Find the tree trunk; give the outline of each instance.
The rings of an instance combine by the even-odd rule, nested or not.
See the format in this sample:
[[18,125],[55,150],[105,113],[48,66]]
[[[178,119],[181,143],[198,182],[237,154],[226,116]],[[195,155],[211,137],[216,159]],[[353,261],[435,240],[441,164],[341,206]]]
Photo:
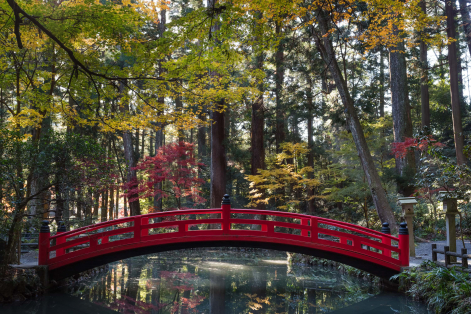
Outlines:
[[377,171],[372,158],[359,120],[356,111],[353,100],[350,95],[344,78],[339,67],[330,37],[327,35],[329,29],[327,20],[323,11],[319,11],[318,23],[322,33],[315,38],[320,51],[321,51],[324,61],[329,68],[332,76],[336,84],[337,89],[347,112],[347,123],[351,131],[358,153],[372,196],[375,207],[382,222],[389,222],[394,229],[397,229],[396,220],[387,199],[385,190],[382,186],[380,177]]
[[[390,72],[390,82],[393,124],[394,138],[394,142],[404,142],[406,137],[412,138],[413,133],[407,81],[407,73],[404,44],[405,43],[401,42],[395,47],[391,47],[389,56]],[[404,178],[400,181],[406,180],[405,184],[398,184],[398,188],[399,192],[407,196],[411,195],[414,191],[414,187],[409,183],[412,177],[415,173],[415,155],[413,151],[409,151],[404,158],[396,157],[396,172],[399,177]]]
[[[252,103],[251,126],[251,175],[257,175],[259,169],[264,171],[265,167],[264,163],[265,159],[264,138],[264,102],[263,95],[264,89],[263,84],[263,80],[259,80],[258,85],[260,96]],[[255,66],[259,71],[263,71],[263,62],[264,57],[262,51],[257,51],[257,47],[253,47],[257,54],[255,57]],[[265,209],[265,203],[258,203],[256,209]],[[264,197],[264,190],[260,190],[262,200]],[[260,20],[263,14],[257,13]],[[256,28],[260,26],[255,25]]]
[[93,195],[93,206],[92,219],[94,218],[98,218],[99,202],[100,193],[98,192],[94,192]]
[[464,33],[466,41],[469,50],[470,56],[471,54],[471,20],[468,6],[468,1],[466,0],[459,0],[460,10],[463,28],[464,28]]
[[[211,117],[212,121],[211,128],[211,154],[210,177],[210,208],[219,208],[226,188],[226,156],[224,144],[225,138],[225,128],[224,124],[225,120],[224,105],[224,100],[220,100],[216,105],[216,110],[211,112]],[[220,24],[217,20],[217,16],[214,16],[215,20],[211,30],[212,37],[217,42],[215,34],[220,30]],[[208,8],[214,7],[218,0],[208,0],[207,4]],[[218,73],[212,72],[210,76],[218,76]],[[212,216],[214,219],[214,214]]]
[[[313,139],[313,117],[314,113],[313,96],[313,82],[311,76],[307,74],[308,87],[307,96],[307,107],[308,111],[307,124],[308,148],[308,162],[307,166],[314,168],[314,154],[313,150],[314,146]],[[307,190],[308,198],[308,214],[313,215],[315,211],[314,202],[314,188],[309,186]],[[314,179],[314,172],[312,171],[308,173],[308,179]]]
[[116,206],[115,215],[115,219],[119,219],[119,200],[120,198],[119,183],[116,188]]
[[382,47],[380,50],[380,91],[379,110],[379,115],[380,117],[384,117],[385,96],[385,83],[384,64],[384,50]]
[[[212,118],[211,133],[211,155],[210,178],[210,208],[219,208],[226,188],[226,157],[224,143],[225,138],[224,117],[224,112],[213,111],[211,114]],[[218,109],[222,109],[224,105],[221,101],[218,105]]]
[[[155,143],[155,154],[157,154],[159,149],[163,146],[164,136],[163,130],[163,126],[161,126],[161,127],[157,132],[156,130]],[[153,202],[154,212],[162,211],[163,209],[163,201],[159,194],[155,194]],[[154,187],[155,190],[162,190],[162,182],[158,182]],[[158,101],[164,101],[163,97],[158,99],[160,100]]]
[[[159,127],[155,135],[155,154],[157,154],[159,149],[164,145],[165,139],[164,128],[165,126],[161,123],[157,126]],[[153,212],[163,211],[163,200],[160,194],[155,194],[153,201]],[[166,10],[162,10],[160,16],[159,33],[159,37],[162,38],[165,32],[166,28]],[[163,182],[160,182],[153,186],[155,190],[162,190]],[[164,105],[165,103],[165,99],[161,94],[158,98],[158,103]],[[159,61],[159,77],[164,72],[161,61]]]
[[[127,181],[131,190],[137,187],[137,175],[136,170],[131,169],[136,166],[137,160],[134,149],[132,135],[131,131],[127,130],[123,132],[123,140],[124,152],[127,169]],[[129,201],[130,216],[140,215],[140,205],[139,200]],[[129,104],[126,102],[124,106],[124,111],[129,114]],[[119,87],[120,89],[120,94],[124,93],[124,84],[120,83]],[[137,198],[139,194],[135,193],[130,195],[128,199]]]
[[[183,109],[183,105],[182,96],[180,92],[176,97],[175,100],[175,102],[176,112],[179,117],[182,113]],[[177,125],[178,141],[179,142],[183,142],[185,139],[183,128],[182,130],[179,125],[178,127]]]
[[[465,158],[463,152],[464,140],[461,116],[460,104],[459,89],[458,66],[457,57],[458,59],[456,42],[452,42],[448,47],[448,56],[450,80],[451,103],[452,109],[452,115],[454,136],[457,164],[461,165],[465,163]],[[455,14],[453,2],[447,1],[446,4],[447,28],[447,36],[450,38],[456,39]]]
[[108,199],[108,191],[103,191],[102,196],[101,216],[101,222],[103,222],[107,220],[107,215],[108,215],[107,211]]
[[114,188],[112,185],[109,190],[109,198],[110,202],[109,211],[109,215],[108,220],[113,220],[115,202],[114,195]]
[[[427,52],[428,48],[426,43],[422,40],[420,40],[420,54],[421,76],[421,114],[422,128],[427,127],[425,128],[430,128],[430,106],[429,100],[428,77],[428,63]],[[421,0],[420,5],[421,8],[424,13],[426,12],[426,4],[425,0]]]
[[[282,99],[283,86],[284,74],[284,57],[283,44],[280,40],[275,55],[275,64],[276,68],[275,79],[275,94],[276,108],[275,117],[276,121],[275,128],[275,138],[276,152],[281,154],[280,144],[284,142],[286,137],[285,128],[285,111],[283,110]],[[280,23],[276,23],[276,27],[275,30],[277,35],[280,36],[281,34],[281,27]]]
[[[204,126],[200,126],[202,127],[199,127],[197,132],[198,150],[198,155],[200,159],[207,155],[206,148],[206,127]],[[205,114],[204,112],[200,114],[199,118],[202,122],[206,121],[206,112]]]

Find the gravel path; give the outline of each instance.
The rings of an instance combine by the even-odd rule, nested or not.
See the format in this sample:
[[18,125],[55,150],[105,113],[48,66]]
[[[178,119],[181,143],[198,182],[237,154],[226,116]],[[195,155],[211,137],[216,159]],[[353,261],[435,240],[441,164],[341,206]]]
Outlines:
[[[431,245],[433,244],[437,244],[437,249],[443,250],[445,245],[446,245],[446,241],[432,241],[429,243],[420,243],[416,244],[416,258],[410,258],[410,266],[416,266],[421,264],[423,260],[431,260],[432,256]],[[461,240],[456,241],[457,252],[461,252],[461,248],[463,248],[463,244]],[[465,240],[465,246],[468,250],[469,255],[471,252],[471,240]],[[438,261],[444,263],[444,254],[438,254],[437,257]],[[457,260],[460,261],[460,259]]]
[[21,264],[31,264],[35,263],[37,264],[38,255],[38,251],[34,250],[27,253],[23,253],[21,256]]

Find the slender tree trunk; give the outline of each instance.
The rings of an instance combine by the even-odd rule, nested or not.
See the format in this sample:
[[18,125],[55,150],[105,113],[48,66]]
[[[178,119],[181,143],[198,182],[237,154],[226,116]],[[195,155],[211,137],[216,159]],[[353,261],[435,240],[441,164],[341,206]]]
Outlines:
[[[182,96],[180,92],[176,97],[175,100],[175,104],[177,115],[181,116],[183,109],[183,105]],[[179,125],[178,127],[177,125],[178,138],[178,142],[183,142],[185,139],[183,128],[182,130]]]
[[[164,138],[163,127],[162,125],[161,127],[157,132],[156,130],[155,143],[155,154],[157,154],[159,150],[163,145]],[[154,212],[162,211],[163,209],[163,201],[160,194],[156,194],[154,197],[153,202]],[[162,182],[158,182],[160,183],[155,184],[154,189],[158,191],[158,190],[162,190]],[[159,102],[160,101],[164,102],[163,96],[162,98],[159,98]]]
[[[130,189],[137,188],[137,171],[132,169],[137,165],[137,159],[135,153],[131,131],[127,130],[123,132],[123,139],[124,153],[126,162],[127,170],[127,180]],[[139,200],[134,200],[129,202],[130,216],[140,215],[140,205]],[[129,105],[127,101],[124,106],[124,111],[129,114]],[[124,84],[120,83],[120,94],[124,93]],[[137,192],[129,196],[131,198],[138,198]]]
[[332,76],[336,84],[337,89],[347,112],[347,123],[351,131],[358,153],[372,196],[375,207],[382,222],[389,222],[394,229],[397,229],[395,217],[387,199],[385,190],[382,186],[380,177],[376,169],[359,120],[356,111],[353,100],[350,95],[344,78],[339,67],[330,37],[327,35],[329,29],[327,20],[323,11],[319,11],[318,23],[321,30],[321,34],[315,38],[320,51],[321,51],[324,61],[329,68]]
[[124,206],[123,210],[124,212],[124,217],[128,217],[128,209],[127,204],[128,204],[126,196],[124,196],[123,200]]
[[112,185],[109,190],[109,198],[110,202],[109,211],[109,215],[108,220],[113,220],[115,202],[114,197],[114,188]]
[[116,188],[116,203],[115,218],[118,219],[119,217],[119,204],[120,196],[119,183]]
[[[458,166],[464,164],[466,160],[463,153],[464,141],[463,130],[462,126],[460,104],[459,89],[458,66],[457,58],[458,58],[456,42],[452,42],[448,47],[448,56],[450,80],[451,103],[452,109],[452,115],[455,146],[457,162]],[[453,2],[447,1],[445,10],[447,18],[447,36],[456,40],[455,13]]]
[[94,192],[93,195],[93,209],[92,218],[98,218],[99,203],[100,193],[98,192]]
[[[206,127],[204,126],[200,126],[202,127],[199,127],[197,132],[198,150],[198,155],[200,159],[207,155],[206,148]],[[202,122],[206,121],[206,113],[201,113],[199,117],[199,118]]]
[[379,111],[379,115],[380,117],[384,117],[385,96],[385,84],[384,63],[384,49],[385,48],[381,47],[380,52],[380,90]]
[[77,195],[77,199],[76,204],[77,212],[76,216],[79,221],[83,220],[82,219],[83,201],[83,194],[81,190],[78,190],[76,194]]
[[[159,150],[165,143],[164,125],[161,122],[155,135],[155,154],[157,154]],[[163,211],[163,200],[160,194],[155,194],[153,201],[153,212]],[[165,32],[166,28],[166,10],[162,10],[160,16],[159,33],[159,37],[162,38]],[[155,191],[162,190],[163,186],[163,182],[160,182],[154,185]],[[158,98],[158,103],[164,105],[165,103],[165,99],[161,94]],[[159,76],[162,75],[164,71],[162,67],[162,63],[163,62],[159,61]]]
[[[284,142],[286,137],[285,128],[285,120],[286,118],[284,109],[282,103],[283,81],[284,79],[284,50],[283,44],[281,40],[277,47],[275,55],[275,64],[276,68],[275,79],[275,94],[276,108],[275,117],[276,121],[275,126],[275,138],[276,152],[281,153],[280,144]],[[277,36],[281,36],[281,31],[282,29],[280,23],[276,23],[275,31]]]
[[[313,150],[314,146],[313,139],[313,117],[314,113],[313,94],[313,82],[311,76],[307,74],[308,87],[307,96],[307,106],[308,112],[307,125],[308,147],[308,167],[314,168],[314,154]],[[315,211],[314,196],[314,188],[309,186],[307,190],[308,194],[308,214],[313,215]],[[312,171],[308,173],[308,179],[314,179],[314,172]]]
[[[389,62],[390,66],[390,79],[391,97],[393,122],[394,142],[404,142],[406,137],[412,138],[413,133],[407,81],[407,69],[405,55],[404,43],[402,42],[395,47],[390,48],[390,58]],[[398,188],[401,193],[407,196],[411,195],[414,191],[414,187],[409,182],[415,172],[415,155],[412,151],[407,153],[406,158],[396,157],[396,174],[400,177],[409,179],[406,185],[398,185]]]
[[141,137],[142,137],[141,148],[140,158],[143,159],[144,159],[145,151],[145,143],[146,133],[145,129],[143,129]]
[[102,194],[102,198],[101,215],[101,222],[103,222],[107,220],[107,216],[108,214],[107,210],[108,200],[108,191],[104,191]]
[[[421,112],[422,128],[426,127],[430,129],[430,106],[429,100],[428,77],[428,63],[427,52],[428,48],[426,43],[422,40],[420,40],[420,54],[421,76]],[[426,0],[421,0],[420,5],[421,8],[424,13],[426,12]]]

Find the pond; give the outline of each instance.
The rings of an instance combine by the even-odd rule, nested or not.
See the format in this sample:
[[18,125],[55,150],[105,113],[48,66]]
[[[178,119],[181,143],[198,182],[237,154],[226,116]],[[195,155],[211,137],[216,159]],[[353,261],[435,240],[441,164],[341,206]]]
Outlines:
[[378,288],[378,284],[346,274],[332,267],[317,266],[288,265],[286,254],[274,251],[237,248],[191,249],[134,257],[110,264],[107,271],[57,292],[51,293],[36,300],[0,306],[0,312],[4,314],[34,313],[61,314],[90,313],[102,314],[107,313],[126,313],[130,314],[145,313],[235,313],[346,313],[350,314],[363,313],[429,313],[425,305],[411,300],[400,294],[382,291]]

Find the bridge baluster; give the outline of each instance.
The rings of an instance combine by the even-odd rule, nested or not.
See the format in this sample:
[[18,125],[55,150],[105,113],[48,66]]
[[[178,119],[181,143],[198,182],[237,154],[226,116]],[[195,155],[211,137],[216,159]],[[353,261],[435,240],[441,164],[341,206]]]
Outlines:
[[44,220],[40,229],[40,231],[38,243],[38,265],[48,265],[49,258],[50,238],[50,233],[49,222],[46,220]]
[[[301,219],[301,225],[308,226],[309,219]],[[301,235],[304,236],[308,236],[309,230],[306,230],[302,229],[301,231]]]
[[[57,230],[57,235],[59,235],[67,231],[65,225],[63,221],[59,221],[59,226]],[[59,237],[57,238],[56,239],[56,245],[62,244],[66,242],[66,238],[64,237]],[[57,249],[56,252],[56,257],[63,255],[65,253],[65,249],[61,248],[63,249]]]
[[409,235],[408,231],[407,224],[406,222],[401,222],[400,225],[398,238],[399,238],[400,259],[400,263],[402,267],[406,267],[409,266]]
[[[149,234],[149,229],[147,228],[141,230],[141,236],[148,236]],[[142,225],[148,225],[149,223],[149,218],[142,218],[142,222],[141,220]]]
[[[134,218],[134,232],[133,236],[136,241],[136,242],[140,242],[141,238],[141,231],[142,233],[141,226],[142,218],[139,216],[138,216]],[[146,230],[148,230],[147,228]]]
[[[385,222],[382,225],[381,233],[382,231],[382,233],[390,235],[391,233],[389,226],[389,223]],[[382,243],[387,245],[391,245],[391,240],[389,237],[383,236],[382,239]],[[383,255],[388,256],[386,257],[391,257],[391,250],[389,250],[383,249]]]
[[318,222],[317,217],[313,217],[312,219],[311,217],[311,242],[316,242],[318,239]]

